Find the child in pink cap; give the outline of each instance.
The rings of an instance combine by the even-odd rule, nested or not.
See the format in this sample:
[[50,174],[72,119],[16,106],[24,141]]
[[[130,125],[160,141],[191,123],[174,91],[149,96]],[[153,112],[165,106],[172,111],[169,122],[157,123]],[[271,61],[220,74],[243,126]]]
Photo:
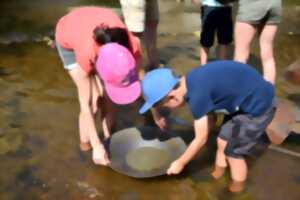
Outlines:
[[99,109],[101,112],[101,122],[105,139],[109,137],[114,123],[114,115],[115,113],[114,104],[128,104],[133,102],[140,96],[141,90],[140,83],[138,79],[137,66],[141,65],[142,56],[139,40],[129,32],[121,20],[114,12],[109,9],[97,7],[81,7],[72,11],[60,19],[56,27],[56,43],[58,51],[65,68],[68,72],[75,84],[77,88],[80,107],[79,122],[80,146],[82,150],[86,150],[93,149],[93,161],[97,164],[106,165],[110,163],[105,150],[97,134],[95,123],[95,115]]

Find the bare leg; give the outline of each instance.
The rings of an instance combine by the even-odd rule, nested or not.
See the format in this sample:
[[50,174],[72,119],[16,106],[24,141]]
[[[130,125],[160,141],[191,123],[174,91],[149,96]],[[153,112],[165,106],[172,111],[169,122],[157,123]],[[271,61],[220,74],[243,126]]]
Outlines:
[[247,165],[245,159],[241,158],[235,158],[226,156],[230,166],[231,176],[233,180],[238,181],[245,181],[247,177]]
[[213,173],[212,171],[212,176],[216,179],[218,179],[224,175],[226,167],[227,167],[226,157],[224,153],[227,143],[228,142],[224,140],[219,137],[217,139],[217,146],[218,146],[216,154],[215,167]]
[[260,41],[260,51],[263,67],[263,69],[264,79],[272,83],[273,84],[275,83],[276,75],[276,67],[273,52],[273,44],[274,40],[277,30],[277,25],[265,25],[262,30],[260,36],[259,43]]
[[235,43],[234,60],[237,61],[244,63],[246,63],[249,57],[250,51],[251,43],[254,37],[257,30],[255,26],[244,22],[236,22],[235,29],[235,34],[234,32]]
[[[80,110],[79,119],[79,129],[80,143],[85,144],[89,143],[90,141],[89,135],[88,132],[88,128],[85,124],[84,120],[81,113],[83,112],[81,111]],[[77,78],[78,74],[84,74],[83,70],[81,70],[80,66],[77,66],[76,68],[70,71],[69,72],[70,75],[76,86],[77,86],[78,94],[79,96],[79,88],[78,88],[81,81]],[[87,90],[90,90],[91,88],[89,86],[85,89]],[[83,76],[85,75],[81,75],[79,76]],[[86,76],[88,76],[87,74]],[[84,148],[83,150],[85,150]],[[86,150],[88,150],[87,148]]]
[[209,51],[209,48],[205,47],[200,47],[200,59],[201,65],[203,65],[207,63]]
[[[94,117],[95,119],[96,117],[96,115],[99,109],[98,108],[98,101],[102,93],[102,88],[103,87],[99,88],[96,82],[96,77],[94,76],[95,77],[91,77],[91,90],[90,88],[91,94],[91,102],[90,102],[92,113]],[[82,151],[87,151],[91,149],[92,148],[90,143],[89,140],[82,140],[81,138],[80,147]],[[84,131],[83,133],[85,133]]]
[[92,110],[91,104],[92,98],[92,80],[93,78],[88,75],[79,65],[77,67],[69,71],[69,73],[77,87],[78,94],[80,106],[79,123],[80,128],[80,132],[84,131],[83,134],[88,134],[88,138],[93,148],[93,157],[94,163],[98,164],[107,165],[109,162],[106,152],[101,143],[97,133],[94,116]]
[[149,61],[149,64],[151,68],[157,68],[159,65],[159,61],[158,57],[156,44],[157,42],[157,31],[158,21],[153,21],[153,20],[151,21],[146,21],[144,36],[145,44],[148,57]]
[[247,165],[245,159],[241,158],[237,159],[238,158],[228,157],[227,158],[227,159],[229,163],[232,181],[232,182],[229,187],[229,190],[232,192],[239,192],[243,190],[244,189],[244,185],[247,177],[247,171],[248,173]]
[[227,59],[227,55],[228,45],[221,45],[221,44],[217,47],[219,47],[218,50],[218,57],[217,55],[218,59],[222,60],[226,60]]
[[215,164],[222,167],[227,167],[226,157],[224,151],[225,153],[225,149],[227,145],[227,141],[224,140],[219,137],[217,139],[217,143],[218,147],[216,155],[216,160]]

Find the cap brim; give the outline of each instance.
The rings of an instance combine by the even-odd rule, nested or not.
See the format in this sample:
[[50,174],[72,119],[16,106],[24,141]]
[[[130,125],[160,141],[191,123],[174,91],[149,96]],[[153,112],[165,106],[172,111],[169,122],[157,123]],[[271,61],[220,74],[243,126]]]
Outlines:
[[129,86],[125,87],[116,87],[108,83],[105,83],[105,85],[106,91],[109,97],[113,102],[117,104],[124,105],[132,103],[141,95],[141,85],[139,80],[136,80],[136,81],[130,84]]
[[146,102],[145,102],[143,106],[139,109],[139,113],[142,114],[143,114],[149,110],[153,105],[152,103]]

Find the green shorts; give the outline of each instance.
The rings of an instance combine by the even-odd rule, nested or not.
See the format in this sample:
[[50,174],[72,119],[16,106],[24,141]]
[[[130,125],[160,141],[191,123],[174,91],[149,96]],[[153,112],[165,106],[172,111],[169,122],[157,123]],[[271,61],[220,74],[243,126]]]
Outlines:
[[237,17],[237,21],[242,22],[244,22],[252,24],[262,24],[260,23],[269,24],[279,24],[281,20],[282,12],[282,0],[239,0],[239,5]]

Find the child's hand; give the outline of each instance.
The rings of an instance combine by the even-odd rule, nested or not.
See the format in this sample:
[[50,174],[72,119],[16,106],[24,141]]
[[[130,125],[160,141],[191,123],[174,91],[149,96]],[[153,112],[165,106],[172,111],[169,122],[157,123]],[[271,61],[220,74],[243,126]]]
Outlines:
[[184,169],[185,165],[181,162],[179,161],[181,160],[175,160],[174,163],[173,161],[167,171],[167,175],[174,175],[178,174]]
[[167,127],[167,122],[165,117],[160,116],[155,118],[154,119],[154,120],[157,126],[163,131],[165,131]]
[[200,3],[199,0],[193,0],[191,1],[195,4],[199,4]]
[[163,131],[165,131],[167,128],[167,122],[166,118],[161,115],[157,109],[158,108],[152,108],[151,110],[154,121],[157,126]]
[[95,148],[93,148],[93,159],[94,163],[98,165],[102,165],[106,166],[110,164],[110,162],[108,158],[107,154],[103,146],[101,145]]

